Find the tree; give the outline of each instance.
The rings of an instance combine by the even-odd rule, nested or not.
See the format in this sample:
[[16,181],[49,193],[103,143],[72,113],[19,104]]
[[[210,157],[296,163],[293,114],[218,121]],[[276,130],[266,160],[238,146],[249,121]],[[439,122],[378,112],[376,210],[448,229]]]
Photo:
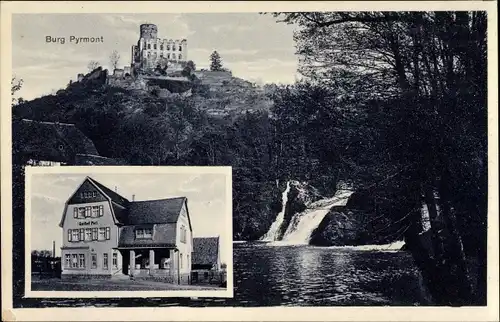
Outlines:
[[118,51],[114,50],[110,55],[109,57],[111,66],[113,67],[113,70],[117,68],[120,58]]
[[13,106],[22,102],[24,100],[21,98],[17,99],[14,97],[15,93],[19,91],[22,87],[24,81],[23,79],[19,79],[15,76],[13,76],[11,80],[11,90],[12,102],[12,106]]
[[222,60],[218,52],[216,51],[214,51],[210,56],[210,70],[213,71],[222,71],[223,69],[222,64]]
[[93,71],[100,66],[100,63],[96,61],[92,60],[88,63],[87,67],[90,73],[91,72]]
[[[345,115],[340,120],[338,137],[347,139],[346,144],[341,175],[356,180],[358,187],[366,189],[377,187],[376,192],[391,201],[401,218],[393,217],[393,225],[401,225],[406,241],[435,301],[443,305],[484,303],[486,275],[486,193],[487,189],[486,154],[486,14],[482,12],[332,12],[328,13],[278,13],[284,22],[302,26],[295,34],[300,60],[300,72],[314,84],[330,87],[336,93],[335,104]],[[426,247],[422,244],[420,207],[423,201],[427,205],[431,220],[429,234],[431,246]],[[467,257],[476,257],[480,267],[477,276],[477,287],[473,295]],[[366,148],[359,151],[358,144],[363,144]]]
[[186,66],[190,68],[192,70],[190,71],[194,71],[196,70],[196,66],[194,62],[191,60],[189,60],[186,64]]

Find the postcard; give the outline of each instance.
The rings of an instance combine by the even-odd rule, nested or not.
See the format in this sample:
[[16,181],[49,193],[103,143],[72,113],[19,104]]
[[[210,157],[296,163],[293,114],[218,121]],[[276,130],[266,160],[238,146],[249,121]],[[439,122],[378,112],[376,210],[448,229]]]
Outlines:
[[6,321],[63,320],[173,320],[248,321],[371,320],[498,321],[498,133],[497,26],[496,3],[488,1],[382,2],[242,2],[2,2],[2,83],[11,87],[2,86],[2,316]]

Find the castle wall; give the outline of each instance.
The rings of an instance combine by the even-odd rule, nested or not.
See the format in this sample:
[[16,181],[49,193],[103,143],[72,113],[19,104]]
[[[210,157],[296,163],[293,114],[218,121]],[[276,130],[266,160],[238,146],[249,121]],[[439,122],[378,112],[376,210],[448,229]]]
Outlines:
[[188,60],[187,49],[187,40],[185,39],[180,40],[168,39],[161,39],[157,37],[157,27],[152,24],[144,24],[140,26],[140,37],[136,46],[132,46],[132,64],[140,64],[144,68],[154,68],[163,60],[175,62],[185,62]]

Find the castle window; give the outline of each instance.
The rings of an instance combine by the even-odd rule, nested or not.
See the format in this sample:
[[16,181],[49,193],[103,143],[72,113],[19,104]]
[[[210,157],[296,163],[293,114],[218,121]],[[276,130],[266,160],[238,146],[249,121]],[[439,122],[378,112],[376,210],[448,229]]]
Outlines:
[[176,60],[176,54],[172,54],[172,59]]
[[110,227],[106,227],[106,234],[105,232],[106,236],[106,240],[110,240]]
[[176,46],[174,44],[172,47],[173,52],[174,51],[176,51]]
[[170,45],[167,45],[167,50],[170,50]]
[[155,43],[154,45],[154,49],[156,50],[157,49],[157,45]]
[[163,50],[164,48],[164,46],[162,45],[160,45],[160,50]]
[[170,57],[170,54],[167,54],[167,59],[170,59],[171,55]]
[[160,58],[163,58],[163,53],[160,53]]
[[182,46],[179,46],[179,51],[182,51]]
[[178,59],[181,60],[182,59],[182,55],[180,54],[179,53]]
[[148,44],[147,48],[150,49],[151,49],[151,44]]

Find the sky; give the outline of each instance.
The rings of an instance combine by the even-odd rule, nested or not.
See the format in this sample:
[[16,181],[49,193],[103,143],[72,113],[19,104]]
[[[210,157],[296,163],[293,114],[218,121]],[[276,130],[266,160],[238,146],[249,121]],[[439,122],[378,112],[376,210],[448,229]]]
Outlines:
[[[131,48],[139,40],[139,25],[143,23],[152,23],[158,25],[158,37],[172,39],[188,39],[188,59],[193,60],[199,69],[209,67],[209,56],[215,49],[220,53],[224,66],[232,70],[234,76],[261,84],[270,83],[290,84],[296,80],[297,60],[293,38],[294,26],[281,23],[276,23],[276,19],[269,15],[261,15],[257,13],[170,13],[168,14],[16,14],[12,15],[13,75],[24,80],[24,84],[17,96],[29,100],[64,88],[70,80],[75,80],[78,73],[88,73],[87,66],[90,60],[99,61],[104,68],[109,68],[109,56],[113,50],[117,50],[121,56],[119,67],[130,64]],[[69,36],[84,37],[103,37],[104,43],[81,43],[69,42]],[[58,38],[65,37],[66,43],[45,42],[47,36]]]
[[221,258],[226,258],[226,248],[232,239],[232,232],[228,230],[226,224],[227,217],[232,215],[226,211],[227,202],[231,201],[226,199],[226,178],[224,174],[210,173],[197,174],[175,173],[149,174],[133,174],[33,174],[31,178],[31,250],[52,250],[52,241],[55,240],[56,248],[56,254],[60,256],[60,250],[62,239],[62,230],[59,225],[64,209],[64,204],[84,180],[87,175],[111,189],[117,188],[117,193],[130,200],[134,194],[136,201],[168,198],[184,196],[188,198],[188,206],[194,237],[202,237],[221,236]]

